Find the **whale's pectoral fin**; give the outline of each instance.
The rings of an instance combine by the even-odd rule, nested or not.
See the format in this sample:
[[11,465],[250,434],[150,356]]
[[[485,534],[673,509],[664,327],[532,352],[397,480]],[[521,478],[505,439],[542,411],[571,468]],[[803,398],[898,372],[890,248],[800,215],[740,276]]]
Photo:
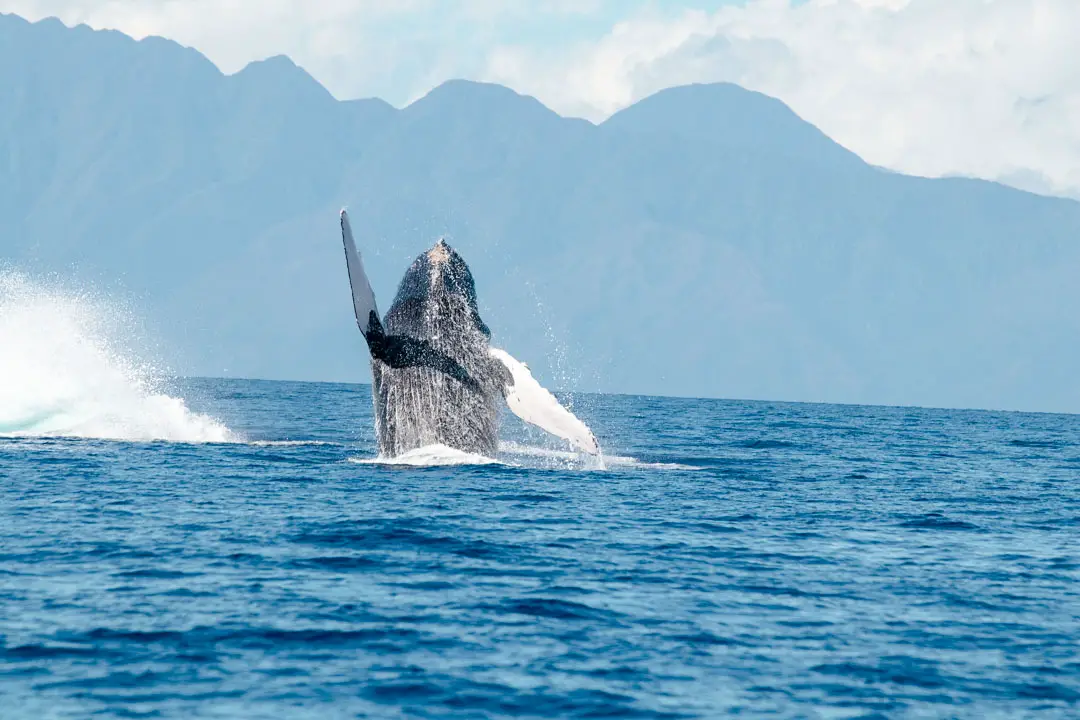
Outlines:
[[600,449],[592,433],[586,425],[558,402],[554,396],[534,379],[527,367],[504,351],[496,348],[490,348],[490,354],[504,365],[509,373],[509,380],[503,391],[509,408],[521,419],[569,442],[582,451],[593,454],[600,454]]
[[341,227],[347,267],[355,314],[359,328],[366,339],[370,340],[372,333],[381,329],[376,301],[360,255],[357,250],[347,212],[343,209],[340,214]]
[[373,357],[384,362],[393,368],[424,367],[433,369],[455,379],[476,391],[481,390],[477,382],[459,362],[427,341],[404,335],[384,335],[382,327],[378,324],[368,338],[368,343]]

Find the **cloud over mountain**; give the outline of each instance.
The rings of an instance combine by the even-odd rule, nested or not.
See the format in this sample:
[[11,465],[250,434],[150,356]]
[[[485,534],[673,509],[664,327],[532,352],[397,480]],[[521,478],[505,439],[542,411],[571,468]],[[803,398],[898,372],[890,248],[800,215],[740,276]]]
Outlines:
[[200,49],[228,73],[254,60],[287,53],[341,98],[379,96],[399,106],[415,99],[445,80],[460,77],[499,82],[536,96],[559,112],[600,120],[657,90],[690,82],[730,81],[777,97],[869,162],[903,172],[931,176],[959,175],[994,179],[1039,192],[1080,196],[1080,64],[1075,62],[1075,38],[1080,37],[1080,4],[1070,0],[751,0],[739,3],[564,2],[389,0],[329,0],[315,4],[298,0],[0,0],[0,8],[36,19],[53,13],[67,22],[121,30],[138,38],[155,33]]

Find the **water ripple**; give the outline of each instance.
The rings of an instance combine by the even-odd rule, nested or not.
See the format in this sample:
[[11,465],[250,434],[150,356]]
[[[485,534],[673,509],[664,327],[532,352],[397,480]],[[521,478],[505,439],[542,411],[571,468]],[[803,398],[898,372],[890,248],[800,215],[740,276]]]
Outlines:
[[368,390],[349,386],[206,380],[192,392],[191,412],[220,417],[251,442],[228,444],[115,443],[97,440],[0,438],[0,716],[7,720],[103,717],[335,718],[340,717],[592,718],[839,717],[1070,718],[1080,716],[1080,549],[1080,479],[1075,470],[1080,417],[592,396],[575,405],[613,455],[605,470],[583,466],[573,454],[507,422],[502,464],[379,464],[349,460],[374,457]]

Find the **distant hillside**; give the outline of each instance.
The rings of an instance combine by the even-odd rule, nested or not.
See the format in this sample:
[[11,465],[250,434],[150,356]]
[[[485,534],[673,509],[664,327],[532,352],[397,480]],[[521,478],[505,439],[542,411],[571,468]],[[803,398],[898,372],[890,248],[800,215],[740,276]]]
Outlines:
[[474,268],[483,312],[499,344],[526,361],[551,385],[614,392],[1080,411],[1080,383],[1073,379],[1080,346],[1080,202],[1040,197],[982,181],[909,178],[870,167],[773,99],[729,85],[690,86],[659,92],[598,125],[560,117],[534,100],[498,86],[451,81],[402,111],[376,100],[338,102],[304,71],[280,56],[225,77],[199,53],[158,38],[136,42],[121,34],[0,15],[0,257],[26,268],[80,273],[106,285],[118,279],[163,333],[180,368],[190,374],[363,381],[369,377],[364,347],[352,319],[337,227],[337,209],[348,205],[384,311],[408,262],[444,233]]

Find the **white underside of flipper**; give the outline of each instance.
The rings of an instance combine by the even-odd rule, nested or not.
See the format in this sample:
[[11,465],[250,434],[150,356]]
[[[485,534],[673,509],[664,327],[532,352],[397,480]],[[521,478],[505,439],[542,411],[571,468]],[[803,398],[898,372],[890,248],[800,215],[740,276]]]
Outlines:
[[520,362],[501,349],[490,348],[489,353],[507,367],[513,378],[513,384],[505,387],[505,396],[508,407],[521,419],[571,443],[575,447],[585,452],[596,455],[600,454],[600,449],[592,433],[586,425],[558,402],[554,396],[534,379],[526,365]]
[[374,312],[377,319],[378,313],[375,298],[360,255],[356,247],[347,212],[343,209],[340,214],[342,235],[355,314],[359,328],[366,338],[369,331],[370,313]]

